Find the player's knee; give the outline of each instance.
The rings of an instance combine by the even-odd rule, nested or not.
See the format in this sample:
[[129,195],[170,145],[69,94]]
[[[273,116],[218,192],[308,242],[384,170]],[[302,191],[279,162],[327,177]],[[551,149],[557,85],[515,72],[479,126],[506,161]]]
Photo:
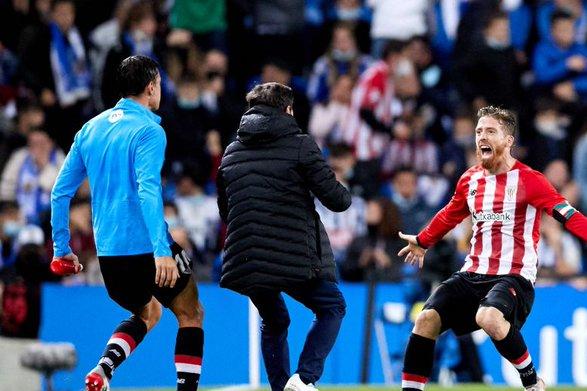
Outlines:
[[324,318],[326,317],[339,320],[342,320],[346,314],[346,303],[342,297],[341,300],[334,305],[330,305],[326,307],[322,307],[314,310],[314,312],[317,318]]
[[419,335],[429,338],[435,338],[439,335],[441,327],[441,320],[440,316],[436,310],[428,309],[421,312],[418,316],[416,320],[415,325],[413,332]]
[[198,302],[195,309],[194,317],[194,321],[199,325],[200,328],[203,323],[204,315],[204,309],[203,305],[199,302]]
[[285,332],[288,328],[291,322],[288,314],[284,316],[277,316],[271,319],[263,319],[261,326],[263,334],[279,335]]
[[199,303],[194,306],[185,306],[179,309],[176,309],[175,314],[178,321],[180,327],[201,327],[202,325],[204,313],[203,308]]
[[145,323],[149,332],[159,321],[162,315],[162,309],[160,304],[155,301],[151,301],[147,306],[144,311],[140,315],[140,317]]
[[509,326],[508,322],[504,318],[502,313],[498,309],[491,307],[480,307],[476,314],[476,323],[493,339],[500,340],[504,338],[507,334]]

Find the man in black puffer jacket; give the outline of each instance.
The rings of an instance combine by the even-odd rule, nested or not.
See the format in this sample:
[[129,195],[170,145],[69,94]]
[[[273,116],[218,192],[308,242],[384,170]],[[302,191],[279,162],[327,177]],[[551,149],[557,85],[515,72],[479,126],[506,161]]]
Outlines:
[[[220,285],[250,297],[259,311],[262,321],[262,351],[272,391],[298,391],[315,390],[307,384],[314,384],[322,374],[324,362],[336,339],[345,311],[345,301],[336,283],[334,258],[326,232],[314,208],[313,194],[329,209],[339,212],[346,210],[351,204],[351,195],[335,178],[334,174],[323,158],[319,148],[310,136],[302,133],[293,116],[293,94],[291,88],[278,83],[266,83],[257,86],[246,95],[250,108],[242,117],[236,141],[227,147],[217,177],[219,211],[228,228]],[[296,373],[290,378],[289,353],[286,337],[290,320],[281,292],[286,293],[313,311],[317,318],[307,336]]]

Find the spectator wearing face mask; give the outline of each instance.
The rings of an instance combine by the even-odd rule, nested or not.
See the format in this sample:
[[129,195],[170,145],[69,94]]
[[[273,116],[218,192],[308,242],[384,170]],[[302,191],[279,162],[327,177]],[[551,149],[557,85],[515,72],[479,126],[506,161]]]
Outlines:
[[[101,83],[102,99],[105,108],[113,107],[121,97],[118,92],[118,87],[115,79],[118,68],[122,60],[132,55],[141,55],[146,56],[158,61],[163,58],[161,44],[156,38],[157,24],[155,11],[151,2],[143,0],[134,4],[130,9],[117,45],[110,49],[105,61]],[[171,85],[166,75],[161,68],[159,69],[162,79],[162,91],[163,95],[168,95],[170,91]]]
[[534,117],[534,135],[531,146],[533,162],[533,166],[537,170],[542,171],[548,163],[556,159],[563,159],[566,157],[569,144],[568,135],[568,130],[571,123],[570,118],[561,111],[560,103],[552,99],[544,98],[536,100],[536,113]]
[[372,15],[371,9],[366,5],[364,0],[334,0],[334,7],[329,7],[327,13],[328,26],[327,30],[331,31],[334,26],[340,23],[343,23],[351,26],[357,39],[358,46],[362,52],[368,53],[371,46],[371,39],[370,34]]
[[575,42],[575,21],[572,15],[558,10],[551,17],[551,27],[552,39],[544,39],[536,46],[533,66],[537,85],[564,102],[574,102],[587,99],[587,46]]
[[509,20],[508,15],[502,12],[496,12],[489,17],[482,32],[482,39],[480,43],[463,52],[455,60],[455,67],[454,71],[455,83],[460,96],[464,102],[471,102],[475,101],[477,105],[483,106],[488,104],[499,105],[509,109],[519,109],[521,91],[519,83],[520,72],[514,50],[511,45]]
[[440,156],[441,173],[450,181],[449,187],[452,188],[457,182],[461,175],[465,172],[468,167],[467,155],[475,152],[475,135],[474,131],[476,125],[473,114],[469,109],[463,108],[458,111],[453,121],[452,132],[451,137],[443,144]]
[[344,24],[338,24],[333,29],[330,49],[315,62],[308,85],[307,94],[311,103],[325,102],[330,97],[330,91],[333,87],[335,83],[341,75],[347,75],[352,79],[357,79],[359,75],[363,73],[372,62],[371,58],[359,52],[353,30],[350,25]]
[[87,101],[91,94],[92,77],[83,38],[75,24],[76,12],[75,2],[71,0],[57,0],[52,3],[48,15],[48,19],[34,28],[27,29],[23,32],[19,46],[20,69],[24,85],[38,96],[41,104],[47,111],[48,130],[52,132],[51,136],[62,149],[67,150],[72,142],[75,134],[83,122]]
[[331,89],[328,101],[316,104],[312,106],[308,127],[308,131],[312,135],[319,146],[323,148],[330,143],[337,143],[341,141],[341,132],[344,120],[348,114],[350,107],[352,91],[354,84],[353,79],[347,75],[340,75],[334,83]]
[[340,267],[341,276],[344,281],[364,281],[368,270],[373,269],[377,271],[379,278],[386,281],[399,282],[402,277],[403,260],[396,255],[403,246],[398,234],[402,223],[397,207],[387,199],[382,198],[369,201],[366,207],[366,213],[367,231],[362,235],[354,239],[350,245],[344,261]]
[[398,94],[406,92],[419,92],[419,82],[417,77],[409,78],[409,76],[415,74],[414,67],[402,52],[405,43],[397,41],[392,41],[386,47],[384,54],[384,59],[373,64],[362,74],[354,89],[349,114],[345,120],[342,135],[343,141],[352,146],[358,159],[364,161],[379,159],[389,139],[392,124],[395,116],[401,114],[402,108],[397,99]]
[[189,239],[193,244],[195,249],[198,253],[195,258],[199,260],[207,260],[211,262],[213,258],[212,253],[217,250],[217,240],[220,227],[220,218],[215,197],[205,194],[204,187],[208,178],[205,172],[202,172],[198,167],[192,166],[186,168],[179,178],[177,185],[177,195],[175,201],[178,212],[178,216],[187,233]]
[[209,171],[211,166],[210,155],[206,147],[206,141],[208,134],[212,129],[212,114],[205,106],[202,99],[201,84],[194,76],[186,75],[177,83],[176,95],[175,99],[166,103],[161,114],[163,126],[167,134],[167,141],[165,171],[179,172],[187,165],[195,165]]
[[434,214],[434,210],[427,204],[424,198],[418,191],[418,177],[415,171],[408,167],[402,167],[396,171],[391,183],[392,185],[391,200],[399,210],[402,222],[401,228],[402,232],[419,232]]
[[50,209],[50,193],[60,168],[65,160],[63,152],[55,146],[50,137],[44,131],[36,130],[28,134],[27,147],[21,148],[12,154],[4,169],[0,183],[0,200],[9,201],[17,201],[27,222],[37,224],[41,223],[43,216]]

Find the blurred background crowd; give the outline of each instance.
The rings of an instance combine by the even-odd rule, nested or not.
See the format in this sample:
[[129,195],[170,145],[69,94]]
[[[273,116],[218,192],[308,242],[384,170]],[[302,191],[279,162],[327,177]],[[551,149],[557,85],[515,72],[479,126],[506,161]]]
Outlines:
[[[354,194],[350,210],[333,214],[317,202],[317,209],[327,229],[342,281],[379,280],[397,282],[415,281],[417,270],[405,266],[396,254],[401,245],[397,231],[416,234],[448,200],[460,175],[476,161],[474,132],[477,109],[490,103],[516,111],[520,123],[514,154],[522,161],[541,171],[570,202],[587,213],[587,2],[578,0],[161,0],[0,0],[0,325],[0,335],[35,337],[39,327],[40,283],[53,279],[47,265],[52,256],[49,221],[51,188],[76,132],[85,121],[118,101],[113,74],[121,59],[138,53],[156,59],[161,67],[163,98],[159,112],[168,140],[164,178],[165,216],[174,239],[193,256],[199,281],[216,281],[225,229],[220,222],[215,197],[215,174],[224,149],[236,137],[240,117],[246,109],[243,95],[256,83],[274,81],[290,85],[295,91],[294,113],[300,128],[314,137],[337,176]],[[554,220],[545,216],[539,248],[540,284],[563,280],[585,287],[586,250]],[[93,241],[89,192],[84,184],[73,202],[71,212],[72,246],[86,270],[61,282],[70,285],[102,283]],[[468,249],[471,223],[466,221],[427,254],[427,266],[417,277],[428,287],[459,268]],[[425,287],[414,294],[425,295]]]

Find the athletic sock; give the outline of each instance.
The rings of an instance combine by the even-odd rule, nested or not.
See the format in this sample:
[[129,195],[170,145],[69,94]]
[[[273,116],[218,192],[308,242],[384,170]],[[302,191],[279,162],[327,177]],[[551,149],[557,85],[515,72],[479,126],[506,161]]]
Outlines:
[[175,351],[175,363],[177,374],[177,391],[193,391],[197,390],[201,372],[203,351],[204,333],[202,329],[198,327],[184,327],[178,329]]
[[496,348],[501,355],[513,364],[518,371],[524,387],[532,386],[537,383],[537,374],[529,352],[521,334],[518,329],[511,325],[508,333],[505,338],[499,341],[492,340]]
[[404,366],[402,374],[402,391],[420,391],[424,389],[432,370],[434,357],[435,340],[431,339],[412,333],[407,346],[404,361]]
[[98,365],[104,372],[99,375],[104,375],[111,380],[113,371],[126,359],[143,339],[147,332],[146,324],[140,318],[133,315],[127,320],[121,322],[109,340],[101,359],[99,360]]

